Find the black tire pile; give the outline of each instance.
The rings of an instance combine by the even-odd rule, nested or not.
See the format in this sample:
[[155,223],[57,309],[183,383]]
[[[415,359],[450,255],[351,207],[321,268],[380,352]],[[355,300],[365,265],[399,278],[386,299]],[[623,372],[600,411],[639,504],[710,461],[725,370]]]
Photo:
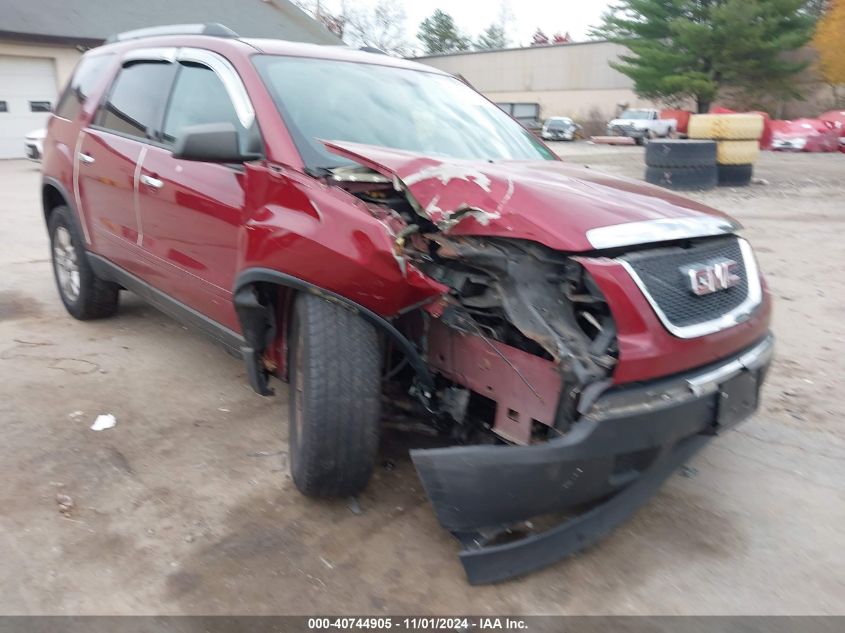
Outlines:
[[717,145],[715,141],[707,140],[671,140],[654,140],[647,143],[645,154],[646,169],[645,180],[650,183],[673,190],[702,190],[714,188],[719,183],[719,174],[716,161]]

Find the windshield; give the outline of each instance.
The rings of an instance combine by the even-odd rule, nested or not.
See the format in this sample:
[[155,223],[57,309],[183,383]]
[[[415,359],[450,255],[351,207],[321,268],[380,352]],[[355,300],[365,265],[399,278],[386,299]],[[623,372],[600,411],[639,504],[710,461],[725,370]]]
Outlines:
[[564,127],[571,126],[573,123],[571,119],[567,118],[549,118],[546,122],[547,127]]
[[452,158],[493,160],[500,159],[539,160],[556,158],[526,130],[498,108],[457,79],[434,73],[362,63],[320,59],[260,55],[253,59],[294,139],[306,165],[312,168],[330,168],[352,162],[328,151],[318,139],[356,142]]
[[642,120],[651,118],[651,113],[646,110],[626,110],[622,112],[619,118],[624,119],[635,119]]

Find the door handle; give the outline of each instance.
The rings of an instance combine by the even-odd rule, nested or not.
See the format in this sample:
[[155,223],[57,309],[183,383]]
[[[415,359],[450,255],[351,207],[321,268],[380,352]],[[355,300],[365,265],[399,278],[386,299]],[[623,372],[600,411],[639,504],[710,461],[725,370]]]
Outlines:
[[89,165],[95,163],[95,158],[85,153],[80,152],[78,155],[79,160],[83,164]]
[[164,187],[164,182],[157,178],[147,175],[142,175],[140,178],[140,182],[152,188],[156,189],[160,189]]

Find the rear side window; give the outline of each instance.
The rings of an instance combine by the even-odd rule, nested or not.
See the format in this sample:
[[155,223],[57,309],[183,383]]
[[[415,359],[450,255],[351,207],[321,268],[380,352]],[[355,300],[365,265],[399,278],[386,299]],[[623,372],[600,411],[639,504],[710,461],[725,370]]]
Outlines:
[[174,69],[174,64],[163,62],[137,62],[122,68],[113,84],[106,101],[102,104],[95,121],[98,126],[118,133],[146,139],[153,138],[159,126]]
[[185,127],[202,124],[221,123],[232,123],[241,135],[244,130],[237,116],[235,109],[221,80],[212,70],[205,66],[193,64],[182,65],[175,82],[163,128],[163,141],[168,144],[173,144]]
[[56,110],[58,116],[69,119],[75,119],[79,114],[90,93],[95,89],[103,78],[103,74],[107,71],[112,60],[112,55],[102,55],[82,59],[59,101]]

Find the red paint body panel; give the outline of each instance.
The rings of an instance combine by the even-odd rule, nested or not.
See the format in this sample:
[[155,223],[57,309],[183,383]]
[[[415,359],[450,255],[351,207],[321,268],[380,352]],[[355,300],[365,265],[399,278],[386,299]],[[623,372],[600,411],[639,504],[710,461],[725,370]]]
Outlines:
[[365,204],[344,191],[293,171],[262,166],[250,166],[249,171],[251,193],[259,200],[258,209],[246,222],[240,268],[265,267],[295,276],[342,295],[384,316],[393,316],[403,308],[423,302],[446,291],[444,286],[424,276],[411,264],[403,271],[393,253],[393,238],[385,226],[372,215]]
[[768,332],[771,313],[771,299],[764,283],[762,303],[750,319],[736,326],[699,338],[683,339],[670,334],[663,326],[634,281],[623,267],[611,259],[579,257],[577,259],[591,274],[607,300],[616,322],[619,351],[619,359],[613,374],[614,383],[619,384],[665,376],[708,364],[737,352],[759,340]]
[[553,362],[496,341],[485,342],[481,337],[454,330],[434,319],[429,330],[429,361],[432,367],[450,379],[497,402],[494,431],[506,439],[521,444],[530,444],[533,419],[548,426],[554,426],[556,409],[561,389],[561,378]]
[[140,143],[112,134],[95,130],[86,130],[79,148],[80,152],[94,159],[95,163],[88,165],[80,163],[78,181],[80,201],[83,209],[97,211],[85,215],[94,250],[134,273],[138,272],[132,246],[136,244],[139,235],[136,210],[134,204],[134,171],[143,147]]
[[399,178],[434,222],[447,221],[454,210],[468,207],[481,210],[486,213],[464,218],[447,231],[453,235],[493,236],[532,240],[559,251],[578,252],[592,249],[585,233],[590,229],[634,221],[699,216],[728,217],[719,211],[659,188],[635,180],[609,176],[589,169],[570,166],[562,161],[506,161],[494,162],[454,160],[444,161],[404,151],[344,142],[326,142],[326,146],[334,152],[362,163],[383,174]]
[[139,181],[138,192],[139,217],[142,223],[142,246],[148,260],[161,272],[161,289],[234,331],[239,331],[238,320],[232,303],[231,294],[239,264],[238,241],[246,212],[245,203],[246,173],[228,166],[175,159],[169,150],[150,146],[143,159],[140,174],[162,180],[163,186],[160,190]]

